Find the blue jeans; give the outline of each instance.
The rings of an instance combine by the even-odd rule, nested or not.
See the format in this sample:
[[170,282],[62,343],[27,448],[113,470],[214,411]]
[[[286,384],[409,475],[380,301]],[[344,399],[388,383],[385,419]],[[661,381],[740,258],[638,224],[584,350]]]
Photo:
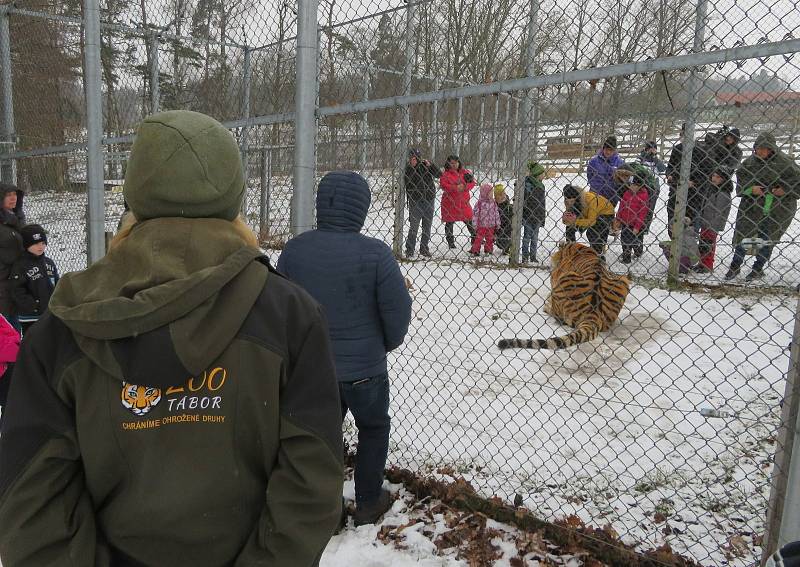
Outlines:
[[522,255],[528,257],[535,257],[537,252],[538,244],[538,234],[540,226],[538,223],[523,221]]
[[351,382],[339,382],[339,388],[343,420],[348,410],[353,415],[358,432],[358,444],[355,469],[355,484],[356,506],[376,501],[380,497],[388,451],[390,429],[389,402],[389,384],[388,374]]
[[[753,271],[762,271],[770,258],[774,247],[770,244],[759,248],[755,262],[753,266]],[[769,241],[773,228],[774,222],[770,217],[765,217],[759,223],[757,229],[757,237],[763,240]],[[746,251],[742,245],[737,245],[734,249],[734,255],[731,264],[731,269],[736,270],[740,268],[744,261]]]

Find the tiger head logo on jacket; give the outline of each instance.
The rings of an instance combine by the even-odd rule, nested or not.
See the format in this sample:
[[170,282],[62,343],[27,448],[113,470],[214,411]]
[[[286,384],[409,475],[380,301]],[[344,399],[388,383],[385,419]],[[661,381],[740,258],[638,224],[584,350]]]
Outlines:
[[121,401],[122,405],[136,415],[141,416],[146,414],[161,401],[161,390],[157,388],[132,384],[124,382],[121,393]]

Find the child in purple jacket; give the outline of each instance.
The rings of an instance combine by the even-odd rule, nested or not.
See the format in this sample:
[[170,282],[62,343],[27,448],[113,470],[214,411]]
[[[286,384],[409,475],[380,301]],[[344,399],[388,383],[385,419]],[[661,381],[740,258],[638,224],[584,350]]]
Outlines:
[[491,254],[493,250],[494,236],[495,230],[501,226],[501,220],[497,205],[494,198],[494,186],[490,183],[483,183],[480,187],[480,197],[473,210],[473,215],[476,232],[470,252],[471,255],[476,256],[479,254],[481,244],[485,239],[484,250],[486,254]]
[[615,136],[608,136],[604,142],[603,146],[594,157],[590,159],[587,165],[587,176],[591,191],[603,197],[616,206],[619,201],[618,189],[614,179],[614,174],[617,169],[625,163],[616,150],[617,146],[617,141]]

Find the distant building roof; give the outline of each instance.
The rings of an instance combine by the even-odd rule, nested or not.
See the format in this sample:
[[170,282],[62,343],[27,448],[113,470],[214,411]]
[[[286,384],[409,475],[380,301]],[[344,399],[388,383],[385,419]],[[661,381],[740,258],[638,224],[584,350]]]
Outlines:
[[773,92],[757,91],[752,92],[719,93],[715,95],[716,104],[727,105],[735,105],[772,102],[800,101],[800,92],[788,91]]

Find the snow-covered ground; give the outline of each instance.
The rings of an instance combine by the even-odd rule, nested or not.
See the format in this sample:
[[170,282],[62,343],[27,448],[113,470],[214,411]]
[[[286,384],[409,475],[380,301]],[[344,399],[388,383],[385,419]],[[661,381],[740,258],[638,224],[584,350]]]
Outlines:
[[[446,250],[441,222],[434,220],[433,259],[404,261],[400,268],[413,282],[414,318],[406,343],[390,357],[393,382],[391,463],[434,476],[447,465],[487,496],[522,497],[523,504],[545,520],[575,515],[595,526],[610,524],[623,540],[649,549],[667,542],[675,550],[708,565],[752,565],[761,554],[757,539],[763,531],[778,421],[797,299],[787,291],[800,283],[800,223],[796,220],[771,260],[763,286],[779,286],[787,292],[758,293],[750,283],[732,294],[711,288],[708,292],[667,291],[664,287],[667,266],[657,242],[665,237],[665,186],[644,257],[629,267],[636,280],[617,325],[595,342],[560,352],[498,351],[494,345],[501,336],[545,337],[569,332],[541,311],[550,288],[546,264],[510,269],[500,256],[471,261],[466,253],[466,230],[457,226],[458,250]],[[72,194],[32,194],[27,200],[29,220],[43,223],[50,231],[50,253],[62,270],[79,269],[85,264],[84,200]],[[334,537],[322,565],[352,563],[368,565],[459,565],[416,548],[402,556],[375,546],[372,529],[362,528]],[[377,174],[369,178],[375,197],[364,232],[391,243],[394,212],[390,200],[392,177]],[[560,188],[568,182],[586,185],[582,175],[568,175],[546,180],[550,220],[540,235],[539,260],[546,260],[562,237]],[[273,179],[271,233],[288,233],[288,179]],[[697,284],[718,284],[729,260],[735,205],[728,231],[722,236],[715,275],[687,277]],[[121,207],[121,195],[108,192],[109,230],[114,230]],[[619,262],[620,244],[615,241],[607,254],[611,268],[622,273],[629,268]],[[701,407],[722,410],[729,417],[707,418],[700,414]],[[250,220],[257,212],[256,187],[251,189]]]

